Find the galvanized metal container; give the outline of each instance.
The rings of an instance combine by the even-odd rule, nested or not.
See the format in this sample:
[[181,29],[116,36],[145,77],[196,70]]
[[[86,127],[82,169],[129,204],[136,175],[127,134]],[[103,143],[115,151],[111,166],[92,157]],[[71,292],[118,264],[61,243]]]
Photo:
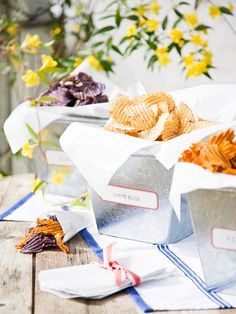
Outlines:
[[188,193],[188,198],[190,207],[194,230],[197,240],[198,248],[206,284],[209,290],[214,289],[228,285],[236,281],[236,189],[225,189],[212,190],[202,189]]
[[[45,179],[48,183],[46,187],[47,191],[48,192],[53,194],[70,196],[75,197],[80,195],[88,190],[88,183],[66,154],[61,149],[59,143],[59,139],[61,135],[71,122],[80,122],[86,124],[92,124],[99,127],[104,125],[107,119],[73,116],[68,115],[61,119],[53,122],[42,130],[40,135],[41,143],[35,150],[34,156],[34,160],[36,171],[41,180]],[[57,175],[59,173],[62,179],[63,183],[59,184],[54,183],[53,176]]]
[[[171,184],[173,170],[168,170],[158,161],[151,155],[138,154],[132,156],[119,168],[111,179],[110,184],[117,187],[117,192],[114,192],[114,201],[108,201],[104,200],[93,190],[91,193],[92,203],[99,233],[112,236],[151,243],[173,243],[178,241],[192,233],[192,226],[187,204],[186,199],[183,198],[180,222],[178,219],[169,201],[169,192]],[[155,196],[157,201],[155,207]],[[149,202],[153,199],[152,204]],[[135,202],[135,206],[131,205]]]

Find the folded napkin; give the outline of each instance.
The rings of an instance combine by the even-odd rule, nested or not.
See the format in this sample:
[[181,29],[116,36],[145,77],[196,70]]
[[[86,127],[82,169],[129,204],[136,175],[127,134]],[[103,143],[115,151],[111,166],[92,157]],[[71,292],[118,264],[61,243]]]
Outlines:
[[[139,275],[146,274],[144,273],[138,274],[138,266],[134,270],[131,258],[135,258],[135,264],[140,265],[140,271],[144,265],[148,262],[147,266],[152,261],[150,265],[158,265],[160,271],[165,266],[162,280],[160,272],[155,279],[146,281],[137,286],[126,288],[128,294],[144,312],[150,312],[160,310],[183,310],[206,309],[231,308],[236,308],[236,285],[229,286],[219,291],[207,291],[204,279],[195,237],[191,236],[175,244],[167,245],[160,245],[156,246],[140,242],[116,238],[117,246],[114,251],[114,259],[121,257],[119,261],[121,265],[129,267]],[[89,246],[101,261],[103,258],[103,250],[114,241],[113,237],[98,234],[95,226],[90,228],[81,230],[80,233]],[[49,283],[54,285],[58,278],[58,290],[53,291],[53,286],[50,287],[50,292],[64,297],[74,297],[73,293],[67,295],[65,291],[61,294],[60,290],[65,288],[65,284],[61,278],[55,277],[52,273],[52,278]],[[92,264],[92,267],[106,272],[106,276],[110,276],[114,286],[115,278],[113,272]],[[26,205],[28,201],[24,198],[13,207],[16,214],[24,200]],[[130,258],[131,264],[125,264],[126,256]],[[67,267],[68,272],[75,272],[74,267]],[[70,279],[77,284],[80,279],[76,277]],[[69,288],[71,288],[70,281],[65,279]],[[64,268],[55,271],[64,273]],[[46,275],[45,282],[50,277]],[[99,299],[103,295],[98,295]],[[41,272],[40,277],[43,276]],[[122,256],[125,256],[125,260]],[[88,284],[86,279],[86,285]]]
[[175,271],[175,267],[162,256],[157,259],[156,249],[146,249],[145,256],[141,256],[140,251],[134,250],[131,252],[117,245],[114,250],[114,243],[110,243],[103,251],[104,262],[101,261],[85,265],[75,266],[43,271],[40,272],[38,277],[41,289],[47,292],[55,294],[63,298],[73,298],[78,297],[100,299],[131,286],[135,285],[155,279],[162,279],[173,274]]
[[73,199],[69,197],[52,194],[47,193],[43,195],[40,193],[35,193],[37,194],[31,192],[24,197],[11,207],[2,213],[0,213],[0,220],[25,221],[35,221],[39,217],[40,217],[45,213],[52,211],[57,211],[64,212],[73,211],[79,213],[81,213],[86,216],[87,214],[92,220],[91,210],[87,208],[75,206],[69,208],[66,204],[68,203]]

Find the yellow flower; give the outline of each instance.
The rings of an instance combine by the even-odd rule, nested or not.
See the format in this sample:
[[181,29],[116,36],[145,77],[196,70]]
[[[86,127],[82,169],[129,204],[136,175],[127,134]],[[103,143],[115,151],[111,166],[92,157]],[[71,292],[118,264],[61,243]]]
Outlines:
[[66,174],[67,174],[71,172],[71,168],[68,166],[60,166],[60,168],[59,168],[61,173]]
[[137,33],[137,29],[136,25],[132,25],[128,27],[128,31],[126,35],[126,37],[131,37],[136,35]]
[[196,13],[193,12],[192,14],[188,14],[184,15],[184,18],[187,24],[191,25],[193,28],[198,22],[198,18],[196,14]]
[[147,20],[143,18],[139,20],[139,26],[141,26],[141,27],[145,25]]
[[232,13],[233,13],[234,7],[231,1],[230,1],[227,6],[228,10]]
[[103,68],[100,62],[96,57],[92,55],[92,56],[87,57],[87,60],[90,66],[98,71],[103,70]]
[[58,63],[50,56],[46,55],[42,54],[44,55],[41,55],[42,65],[41,69],[46,68],[51,68],[56,67]]
[[71,32],[78,33],[80,30],[80,24],[77,23],[77,24],[72,25],[71,30]]
[[145,7],[146,6],[141,5],[137,7],[135,11],[136,15],[141,16],[143,16],[144,15],[146,10]]
[[181,45],[183,41],[182,40],[183,36],[183,32],[180,30],[175,28],[170,31],[170,36],[174,43],[179,44],[177,45]]
[[35,35],[27,34],[24,40],[21,45],[21,48],[27,48],[32,50],[32,52],[36,52],[36,51],[39,46],[41,42],[38,35],[37,34]]
[[33,152],[34,148],[38,145],[36,144],[32,144],[32,145],[27,141],[25,141],[22,147],[21,151],[21,155],[24,157],[29,157],[27,158],[32,159],[33,157]]
[[197,35],[192,35],[190,39],[190,40],[193,44],[198,45],[203,47],[207,47],[207,41],[202,39],[201,34],[195,34]]
[[51,31],[51,36],[54,37],[60,34],[62,31],[61,27],[58,26],[56,27],[52,30]]
[[159,55],[163,54],[168,53],[168,48],[166,47],[160,47],[156,49],[156,54]]
[[148,32],[155,32],[157,30],[160,23],[160,22],[154,19],[149,19],[151,20],[147,20],[146,23],[147,28],[146,28]]
[[74,60],[74,64],[73,65],[74,67],[78,67],[83,61],[83,59],[79,57],[76,57]]
[[60,172],[53,172],[51,176],[51,182],[57,185],[63,185],[65,180],[64,179],[64,174]]
[[9,35],[13,35],[17,34],[18,30],[18,28],[17,24],[10,24],[7,28],[7,32]]
[[27,87],[39,86],[38,85],[40,84],[40,80],[38,75],[37,72],[35,72],[30,69],[29,70],[28,69],[22,77],[22,80],[25,81]]
[[160,47],[156,49],[156,53],[158,57],[158,61],[160,65],[165,66],[167,66],[171,61],[170,56],[169,58],[168,48],[166,47]]
[[0,180],[4,178],[3,174],[0,172]]
[[220,7],[218,6],[210,6],[209,9],[209,14],[214,20],[218,15],[219,17],[222,13],[221,14]]
[[189,66],[187,72],[187,77],[194,77],[202,75],[202,74],[207,72],[208,71],[206,62],[203,60],[192,64],[192,66]]
[[188,67],[188,66],[193,64],[194,62],[194,54],[193,53],[189,53],[188,55],[183,58],[183,62],[184,62],[186,67]]
[[34,192],[36,187],[37,187],[40,182],[40,179],[38,178],[36,178],[32,180],[31,183],[31,191]]
[[204,59],[203,59],[206,63],[207,65],[211,65],[212,63],[212,52],[210,50],[206,50],[203,55],[204,55]]
[[159,1],[155,1],[151,3],[150,3],[149,7],[152,12],[156,14],[158,14],[160,10],[161,7],[159,3],[157,2]]
[[163,66],[167,66],[171,61],[170,56],[169,58],[169,53],[163,53],[165,54],[158,55],[158,60],[159,64]]

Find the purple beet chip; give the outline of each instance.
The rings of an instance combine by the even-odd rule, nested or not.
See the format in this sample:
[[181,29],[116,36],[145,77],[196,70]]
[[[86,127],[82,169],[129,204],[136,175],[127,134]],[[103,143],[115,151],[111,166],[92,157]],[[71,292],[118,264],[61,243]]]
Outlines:
[[47,236],[41,232],[36,234],[35,234],[28,239],[24,247],[21,251],[23,253],[37,253],[42,251],[44,249],[42,248],[53,247],[57,247],[57,244],[55,238],[52,236]]

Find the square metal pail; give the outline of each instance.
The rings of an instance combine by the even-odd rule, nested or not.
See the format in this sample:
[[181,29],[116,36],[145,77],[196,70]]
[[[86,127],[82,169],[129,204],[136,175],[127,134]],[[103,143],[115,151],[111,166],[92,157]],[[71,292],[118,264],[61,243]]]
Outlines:
[[150,243],[174,243],[188,236],[192,233],[192,226],[186,199],[183,198],[180,221],[177,217],[169,201],[169,194],[172,178],[172,174],[173,170],[168,170],[158,161],[151,155],[136,154],[131,156],[116,172],[109,183],[115,188],[112,200],[107,201],[103,199],[93,190],[91,193],[92,203],[99,233],[113,236]]
[[[43,129],[40,134],[41,142],[40,146],[36,147],[34,155],[34,160],[36,171],[41,180],[47,180],[47,192],[54,194],[75,197],[77,197],[88,190],[88,183],[66,154],[61,150],[59,142],[59,138],[71,122],[78,122],[86,124],[92,124],[98,127],[103,126],[107,119],[72,116],[65,116],[64,118],[53,122]],[[60,176],[58,184],[53,181],[53,178],[59,174]],[[80,150],[84,149],[82,146]]]
[[210,289],[219,288],[231,284],[232,282],[236,282],[236,189],[218,189],[217,190],[201,189],[188,193],[188,197],[192,219],[202,266],[206,285]]

